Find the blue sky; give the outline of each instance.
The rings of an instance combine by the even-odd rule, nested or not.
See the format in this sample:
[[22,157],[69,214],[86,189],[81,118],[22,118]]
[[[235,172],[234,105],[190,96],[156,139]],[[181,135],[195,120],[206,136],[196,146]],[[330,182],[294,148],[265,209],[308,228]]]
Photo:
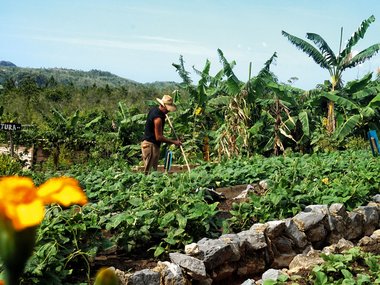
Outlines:
[[[234,71],[240,80],[244,81],[248,79],[249,63],[252,62],[252,76],[256,75],[266,61],[277,51],[278,59],[272,69],[282,83],[293,77],[299,77],[294,86],[309,89],[329,78],[327,70],[322,69],[281,35],[282,30],[304,39],[307,32],[315,32],[322,36],[336,53],[339,48],[340,28],[343,27],[343,40],[346,41],[359,26],[362,21],[373,14],[377,19],[368,29],[364,39],[360,41],[354,49],[359,51],[380,42],[380,0],[374,0],[317,0],[234,0],[160,0],[152,1],[138,0],[45,0],[0,0],[0,60],[10,61],[21,67],[46,68],[58,67],[88,71],[94,69],[108,71],[117,75],[140,82],[167,81],[182,81],[171,64],[179,62],[179,56],[183,56],[187,70],[193,74],[193,78],[196,83],[198,79],[192,70],[192,66],[201,70],[208,58],[211,62],[211,73],[214,74],[222,68],[216,51],[219,47],[229,61],[236,60]],[[342,78],[347,81],[355,79],[380,68],[380,53],[367,62],[346,72]]]

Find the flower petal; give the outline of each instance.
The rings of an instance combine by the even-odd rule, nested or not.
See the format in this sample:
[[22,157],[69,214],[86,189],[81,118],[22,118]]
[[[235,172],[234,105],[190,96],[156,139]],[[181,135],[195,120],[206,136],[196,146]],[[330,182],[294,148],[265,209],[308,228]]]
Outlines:
[[46,204],[54,203],[58,203],[66,207],[75,204],[83,205],[88,202],[85,194],[80,187],[78,181],[75,179],[67,177],[61,177],[59,178],[52,178],[47,181],[38,188],[37,194],[42,200]]
[[41,200],[36,200],[31,203],[25,204],[20,204],[15,207],[13,213],[8,213],[15,216],[10,216],[14,229],[17,231],[30,227],[39,225],[42,221],[44,216],[45,209],[43,204]]
[[0,204],[1,202],[5,203],[12,202],[16,203],[28,201],[29,202],[35,198],[36,188],[31,178],[26,177],[10,176],[6,177],[0,178]]

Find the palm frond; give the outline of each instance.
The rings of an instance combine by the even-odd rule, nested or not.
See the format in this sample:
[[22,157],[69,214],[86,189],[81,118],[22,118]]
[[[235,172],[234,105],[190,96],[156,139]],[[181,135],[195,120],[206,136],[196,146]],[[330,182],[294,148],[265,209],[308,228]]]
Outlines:
[[284,31],[282,31],[282,35],[284,36],[293,44],[299,49],[306,53],[308,55],[313,58],[314,61],[323,68],[328,69],[330,67],[325,57],[320,53],[318,49],[317,49],[309,43],[304,40],[303,40]]
[[356,66],[362,63],[368,59],[369,59],[378,53],[380,49],[380,43],[376,44],[375,44],[362,51],[355,56],[349,61],[343,64],[342,69],[343,70],[347,68],[355,67]]
[[377,96],[372,99],[368,105],[370,107],[375,108],[379,108],[380,106],[380,94],[377,95]]
[[338,62],[342,62],[342,59],[345,59],[351,52],[352,47],[356,45],[359,40],[363,38],[367,30],[371,23],[375,21],[375,17],[372,15],[367,19],[363,21],[357,31],[353,33],[353,34],[348,41],[344,50],[339,54],[338,58]]
[[370,118],[374,116],[375,115],[375,111],[372,107],[368,106],[367,106],[363,108],[362,109],[360,112],[364,118]]
[[322,96],[325,97],[330,100],[341,106],[351,110],[354,109],[360,109],[360,107],[352,101],[350,100],[334,94],[333,92],[328,92],[330,93],[323,93]]
[[256,78],[256,80],[267,79],[269,78],[273,80],[274,78],[273,74],[270,71],[270,66],[276,61],[277,57],[277,53],[275,51],[274,54],[265,62],[264,66],[259,72]]
[[[199,81],[198,82],[198,87],[197,89],[198,93],[196,96],[196,104],[200,106],[203,106],[204,102],[205,103],[207,95],[206,96],[206,91],[208,87],[208,81],[209,83],[211,77],[209,74],[211,64],[209,60],[206,60],[205,66],[203,70],[199,73],[197,74],[201,77]],[[195,70],[194,66],[193,69]]]
[[210,107],[219,107],[228,105],[229,101],[230,101],[230,97],[228,96],[218,96],[214,98],[213,98],[208,101],[208,105],[210,105]]
[[352,94],[359,91],[363,90],[368,84],[371,81],[372,77],[372,73],[368,73],[365,75],[360,79],[347,82],[347,83],[344,89],[349,93]]
[[185,84],[189,86],[192,84],[192,81],[189,75],[189,72],[187,72],[184,66],[184,62],[182,54],[179,59],[179,64],[172,64],[176,69],[179,75]]
[[224,73],[227,77],[227,79],[226,83],[228,88],[231,92],[234,95],[240,92],[240,82],[239,80],[234,73],[232,69],[235,64],[235,62],[229,63],[220,49],[217,49],[218,52],[220,60],[223,66]]
[[211,66],[211,62],[207,59],[204,67],[202,71],[199,70],[194,67],[194,66],[192,67],[196,74],[201,77],[207,79],[209,81],[211,80],[212,76],[209,75],[210,68]]
[[363,100],[364,99],[370,99],[376,96],[377,92],[376,88],[365,88],[362,90],[358,91],[353,94],[352,95],[352,99],[359,101]]
[[334,67],[337,63],[337,60],[335,55],[327,43],[320,35],[313,33],[307,33],[307,35],[306,37],[310,40],[314,42],[314,43],[319,49],[324,57],[328,62],[330,65],[334,65]]

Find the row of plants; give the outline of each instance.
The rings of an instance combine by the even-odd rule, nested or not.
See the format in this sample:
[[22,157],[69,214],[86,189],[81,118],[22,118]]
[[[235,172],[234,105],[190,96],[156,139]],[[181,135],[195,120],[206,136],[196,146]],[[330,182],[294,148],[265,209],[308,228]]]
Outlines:
[[[290,154],[286,156],[266,158],[257,154],[250,158],[229,159],[217,164],[204,163],[189,173],[180,173],[169,175],[154,173],[149,175],[133,172],[125,162],[120,160],[112,161],[108,160],[91,164],[77,165],[67,170],[58,172],[18,172],[21,174],[31,176],[37,185],[52,176],[63,175],[74,177],[79,180],[89,200],[85,206],[65,209],[60,206],[50,206],[37,235],[37,246],[24,274],[25,284],[78,284],[77,276],[87,277],[86,283],[95,273],[91,271],[95,257],[116,246],[119,256],[130,256],[147,252],[149,256],[166,259],[166,254],[174,250],[182,250],[184,245],[205,237],[215,238],[223,233],[240,231],[249,228],[253,223],[289,217],[300,211],[309,204],[319,204],[344,203],[349,210],[364,204],[378,191],[380,182],[378,159],[367,149],[359,151],[348,151],[308,155]],[[252,195],[249,202],[233,205],[230,219],[222,219],[218,212],[218,202],[210,202],[207,189],[243,184],[259,183],[264,178],[270,187],[265,196]]]

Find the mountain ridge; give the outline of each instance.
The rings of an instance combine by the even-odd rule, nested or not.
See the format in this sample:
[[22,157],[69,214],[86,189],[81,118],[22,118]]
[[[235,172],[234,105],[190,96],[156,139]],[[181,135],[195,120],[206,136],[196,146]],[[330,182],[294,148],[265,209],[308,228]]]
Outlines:
[[94,69],[86,71],[64,68],[40,68],[20,67],[9,61],[1,60],[0,63],[0,85],[5,83],[7,80],[11,80],[15,82],[19,82],[28,78],[35,80],[38,86],[46,86],[47,83],[53,79],[55,82],[63,84],[72,84],[79,87],[87,87],[94,86],[103,87],[107,86],[109,87],[132,86],[161,86],[161,87],[178,85],[179,83],[171,81],[158,81],[145,83],[141,83],[133,80],[121,77],[110,72]]

